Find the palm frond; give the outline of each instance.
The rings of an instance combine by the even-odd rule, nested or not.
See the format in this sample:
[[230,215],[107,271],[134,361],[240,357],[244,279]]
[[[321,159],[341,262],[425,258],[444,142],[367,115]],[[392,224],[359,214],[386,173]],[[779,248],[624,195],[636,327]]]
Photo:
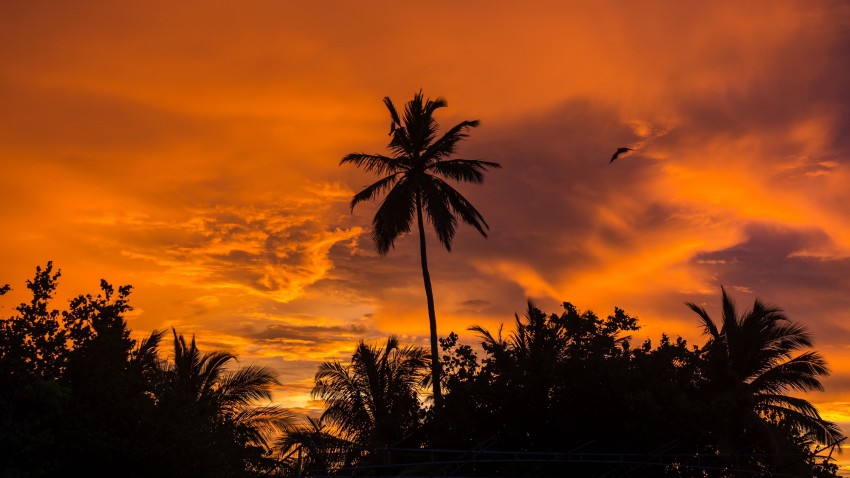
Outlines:
[[[447,106],[447,102],[445,99],[438,97],[437,99],[433,100],[428,99],[423,110],[425,115],[430,118],[432,117],[436,109],[442,108]],[[418,95],[421,99],[422,95],[421,89]]]
[[467,199],[451,186],[447,183],[437,178],[434,178],[434,184],[439,194],[443,196],[450,206],[453,215],[459,216],[463,222],[474,227],[482,236],[487,237],[487,230],[489,230],[489,226],[481,214]]
[[739,327],[738,318],[734,302],[728,294],[723,286],[721,286],[722,296],[722,327],[721,332],[725,335],[728,342],[735,341]]
[[166,331],[153,330],[148,337],[142,339],[132,353],[130,361],[131,366],[143,372],[151,371],[156,369],[160,363],[158,353],[160,343]]
[[430,146],[434,139],[438,126],[433,117],[435,110],[447,105],[444,99],[440,98],[434,100],[428,99],[423,105],[423,96],[421,90],[406,104],[403,122],[404,137],[408,141],[405,150],[411,156],[418,156]]
[[218,389],[223,402],[229,406],[243,407],[257,400],[272,400],[270,387],[280,384],[272,370],[265,367],[253,366],[248,366],[226,374],[222,378]]
[[224,376],[226,367],[228,363],[236,358],[233,354],[221,351],[214,351],[203,355],[200,361],[200,371],[198,375],[198,387],[197,391],[198,399],[205,401],[212,398],[213,391],[219,384]]
[[506,344],[502,337],[502,332],[503,328],[500,324],[499,330],[497,336],[493,336],[491,332],[487,329],[482,326],[478,325],[473,325],[466,329],[470,331],[476,332],[478,336],[490,345],[500,347],[504,347]]
[[720,332],[717,327],[717,326],[711,318],[705,309],[694,303],[690,302],[685,302],[686,307],[687,306],[701,318],[703,333],[709,335],[712,339],[716,340],[720,338]]
[[416,149],[413,143],[407,126],[397,126],[393,131],[391,139],[387,147],[401,162],[402,160],[407,167],[414,167],[413,161],[416,151]]
[[769,339],[771,348],[786,353],[812,346],[812,338],[808,328],[801,324],[791,323],[774,326],[770,332]]
[[443,134],[440,138],[432,143],[425,151],[422,155],[427,163],[439,161],[455,153],[459,142],[469,136],[468,131],[472,128],[478,127],[481,123],[477,120],[468,120],[460,123],[454,126]]
[[369,425],[374,421],[365,404],[363,385],[357,378],[350,373],[350,368],[344,366],[335,360],[328,362],[324,362],[320,365],[315,377],[315,383],[311,395],[324,401],[326,408],[322,415],[322,420],[326,420],[336,426],[349,438],[356,440],[368,433]]
[[368,186],[352,198],[350,205],[352,211],[357,204],[361,202],[371,200],[378,196],[388,189],[392,188],[398,179],[398,172],[389,176],[383,178]]
[[386,96],[388,97],[384,97],[383,101],[387,108],[392,120],[392,124],[397,126],[402,124],[398,113],[390,97]]
[[375,215],[373,219],[372,236],[376,250],[379,254],[384,255],[393,247],[396,239],[403,234],[410,232],[412,222],[415,211],[415,185],[405,176],[396,183],[394,187],[388,192]]
[[814,390],[823,391],[823,386],[818,377],[828,375],[829,371],[825,361],[820,354],[814,351],[810,351],[760,373],[750,382],[750,387],[756,392],[780,393],[790,390],[800,391],[804,392]]
[[403,159],[393,158],[387,156],[362,153],[350,153],[341,159],[339,165],[352,164],[365,170],[380,175],[392,174],[408,168],[408,166]]
[[499,163],[478,160],[458,159],[439,161],[429,164],[425,169],[445,178],[461,182],[478,183],[482,183],[484,179],[484,173],[490,168],[497,169],[502,167]]
[[420,192],[423,212],[428,221],[432,224],[434,229],[441,244],[450,252],[454,235],[456,234],[457,221],[456,217],[453,212],[448,198],[439,187],[437,178],[429,176],[424,179]]
[[773,395],[766,394],[757,396],[758,401],[757,406],[759,411],[779,417],[793,426],[797,427],[810,434],[821,444],[830,445],[836,443],[844,438],[837,425],[829,421],[822,419],[816,408],[807,401],[803,399],[781,395]]
[[244,441],[267,449],[270,447],[272,440],[285,430],[285,421],[291,417],[291,412],[284,408],[276,405],[252,407],[243,409],[237,413],[234,419],[240,438]]

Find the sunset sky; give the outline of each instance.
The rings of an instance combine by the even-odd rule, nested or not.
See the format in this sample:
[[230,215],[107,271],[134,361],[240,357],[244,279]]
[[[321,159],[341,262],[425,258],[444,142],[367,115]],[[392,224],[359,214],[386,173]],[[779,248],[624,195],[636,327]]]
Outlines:
[[[134,287],[129,325],[137,335],[173,326],[183,334],[196,334],[203,351],[221,347],[238,354],[241,362],[273,366],[283,383],[275,399],[291,407],[317,407],[308,397],[317,363],[333,357],[348,359],[360,338],[371,342],[396,333],[406,342],[427,345],[428,325],[416,236],[402,238],[385,258],[373,252],[368,228],[377,203],[349,208],[350,197],[375,178],[338,161],[349,152],[385,153],[390,122],[381,98],[389,95],[399,107],[417,91],[449,101],[436,117],[446,128],[465,119],[480,119],[458,156],[502,163],[481,185],[458,186],[491,224],[487,240],[467,226],[459,229],[452,253],[440,249],[431,235],[431,266],[440,335],[456,331],[467,344],[476,341],[468,326],[509,326],[530,297],[546,312],[560,312],[563,300],[606,316],[616,306],[641,319],[635,343],[665,332],[702,345],[698,319],[683,303],[696,301],[719,318],[720,286],[725,286],[743,311],[757,297],[783,308],[791,318],[808,325],[833,371],[824,393],[807,397],[850,434],[850,3],[842,1],[700,2],[663,1],[523,2],[479,1],[457,2],[112,1],[61,2],[33,0],[0,2],[0,282],[16,289],[0,301],[0,316],[11,316],[36,268],[50,260],[63,271],[56,307],[75,294],[96,292],[100,278]],[[609,165],[612,152],[623,145],[637,149]]]

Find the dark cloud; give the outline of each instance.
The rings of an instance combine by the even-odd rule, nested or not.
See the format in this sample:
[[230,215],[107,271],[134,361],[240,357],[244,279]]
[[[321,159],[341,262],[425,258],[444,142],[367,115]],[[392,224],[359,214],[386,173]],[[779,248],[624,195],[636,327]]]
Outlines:
[[723,250],[699,254],[694,258],[694,262],[708,268],[712,268],[719,277],[729,279],[731,285],[766,286],[786,288],[793,287],[802,287],[806,289],[826,289],[850,283],[843,279],[850,261],[846,259],[835,259],[831,260],[800,255],[808,250],[829,244],[829,237],[822,230],[797,230],[784,226],[775,224],[753,223],[744,228],[745,240],[739,244]]
[[478,308],[485,307],[491,304],[491,301],[487,300],[479,299],[471,299],[469,300],[465,300],[457,304],[462,307]]
[[362,337],[370,332],[367,326],[360,324],[353,324],[333,326],[300,325],[288,324],[273,324],[266,327],[263,331],[249,335],[250,338],[265,340],[296,341],[311,343],[319,343],[328,342],[336,340],[350,340]]
[[830,240],[825,232],[820,230],[798,230],[774,224],[751,224],[745,228],[746,238],[739,244],[723,250],[703,253],[694,258],[694,263],[716,275],[718,283],[731,287],[738,287],[751,293],[744,295],[738,294],[741,309],[749,306],[752,298],[756,297],[783,308],[792,319],[805,323],[816,333],[817,342],[825,344],[840,344],[850,342],[850,329],[843,314],[850,310],[850,277],[846,274],[850,267],[850,258],[836,259],[802,256],[798,254],[812,247],[821,247]]
[[[469,140],[470,155],[501,163],[504,168],[489,174],[483,186],[465,188],[469,197],[476,203],[491,225],[491,239],[481,248],[473,233],[458,235],[459,246],[486,257],[513,255],[529,259],[540,271],[589,259],[579,251],[569,252],[564,242],[564,236],[578,237],[600,232],[614,242],[629,239],[601,224],[595,212],[614,194],[629,195],[650,171],[636,166],[647,161],[638,154],[621,158],[621,162],[609,164],[610,156],[617,147],[634,143],[637,139],[627,124],[623,124],[614,108],[584,100],[575,100],[562,105],[546,114],[513,123],[496,125],[489,132],[482,126],[481,137]],[[651,205],[645,220],[656,221],[666,214],[658,210],[662,205]],[[552,255],[562,250],[561,265]],[[632,217],[636,222],[644,218]]]

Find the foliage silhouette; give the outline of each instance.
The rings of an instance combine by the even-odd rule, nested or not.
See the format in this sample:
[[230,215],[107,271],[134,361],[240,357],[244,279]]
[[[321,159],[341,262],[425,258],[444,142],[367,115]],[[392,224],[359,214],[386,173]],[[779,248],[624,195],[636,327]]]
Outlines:
[[803,392],[824,389],[819,378],[830,374],[825,361],[817,351],[798,352],[812,346],[810,333],[804,326],[790,321],[779,308],[755,300],[752,308],[738,315],[736,305],[722,288],[722,321],[718,325],[704,309],[693,303],[686,303],[701,319],[703,331],[710,338],[704,349],[706,387],[713,397],[714,409],[723,412],[713,417],[714,432],[721,438],[720,447],[731,450],[757,443],[767,447],[767,451],[778,453],[795,446],[793,441],[805,438],[822,445],[832,445],[844,438],[835,423],[822,419],[816,408],[807,401],[787,394],[792,391]]
[[355,452],[356,444],[341,437],[320,418],[305,417],[301,420],[289,419],[284,422],[283,433],[276,444],[280,452],[282,468],[291,476],[328,476],[337,473],[344,467],[353,464],[359,455]]
[[268,370],[255,367],[225,370],[236,357],[222,352],[201,355],[193,341],[190,346],[175,333],[175,362],[169,363],[159,357],[159,345],[164,333],[156,331],[138,341],[132,339],[124,315],[132,309],[129,304],[130,286],[115,287],[101,280],[101,294],[76,296],[62,312],[50,306],[60,275],[49,261],[45,268],[37,267],[34,279],[26,282],[33,299],[16,307],[17,315],[0,320],[0,476],[38,477],[65,474],[76,476],[192,476],[196,471],[205,476],[256,476],[256,472],[273,469],[276,464],[270,459],[271,435],[276,433],[284,410],[273,406],[255,407],[256,399],[270,399],[269,387],[277,382]]
[[[670,476],[705,476],[696,462],[711,463],[722,477],[740,472],[768,474],[781,473],[834,476],[836,466],[813,452],[815,444],[835,445],[843,438],[835,425],[821,419],[814,407],[803,400],[780,393],[816,389],[827,369],[817,352],[807,352],[792,358],[793,352],[811,344],[806,330],[777,314],[779,310],[758,304],[741,319],[717,333],[703,348],[689,345],[680,338],[673,342],[665,334],[655,349],[648,340],[640,347],[632,348],[627,334],[639,329],[637,319],[618,309],[604,320],[565,302],[563,314],[546,315],[530,302],[524,316],[515,316],[515,329],[506,336],[477,326],[471,328],[482,340],[483,360],[467,345],[460,345],[456,333],[442,340],[445,400],[442,414],[428,417],[428,444],[433,447],[471,449],[485,445],[490,449],[563,452],[575,449],[602,453],[612,450],[650,454],[657,450],[686,452],[672,461],[664,473]],[[572,476],[599,476],[601,467],[553,468],[548,473],[564,472]],[[507,465],[493,465],[488,474],[508,474],[521,472]],[[736,317],[724,292],[725,316]],[[737,351],[728,352],[727,343],[737,342]],[[661,470],[656,469],[645,476],[658,476]],[[733,371],[729,361],[743,368]],[[633,476],[644,476],[642,472],[628,471]],[[730,342],[724,333],[737,337]]]
[[272,438],[281,427],[281,421],[289,414],[277,406],[253,406],[257,400],[271,400],[270,387],[279,383],[268,368],[252,366],[230,370],[229,365],[237,359],[234,355],[223,351],[215,351],[202,354],[196,345],[194,335],[189,343],[173,329],[173,354],[171,363],[166,364],[157,388],[158,407],[165,416],[163,433],[173,441],[163,451],[163,462],[175,463],[175,476],[248,476],[245,470],[272,467],[263,457],[270,450]]
[[153,401],[145,374],[149,371],[128,331],[123,316],[131,308],[127,302],[130,286],[119,287],[117,292],[107,281],[101,281],[101,295],[79,295],[70,301],[68,310],[60,312],[50,306],[61,273],[49,262],[45,268],[37,267],[35,277],[27,285],[33,299],[16,307],[18,314],[0,322],[0,451],[0,464],[5,465],[4,473],[19,473],[25,476],[49,476],[59,472],[99,474],[129,466],[128,476],[144,476],[149,470],[145,454],[151,438],[146,432],[146,425],[153,409]]
[[423,348],[411,346],[400,347],[397,337],[389,337],[384,347],[370,346],[361,341],[347,366],[336,360],[321,363],[315,377],[315,385],[312,392],[313,396],[324,401],[326,407],[321,419],[337,428],[344,439],[363,446],[397,446],[407,439],[420,426],[421,414],[418,393],[425,377],[428,365],[427,354]]
[[439,126],[433,115],[437,109],[448,106],[442,98],[425,100],[420,90],[406,105],[401,116],[388,96],[383,99],[391,118],[391,140],[388,147],[393,156],[358,153],[347,154],[339,164],[351,164],[383,177],[355,195],[351,202],[352,210],[360,202],[372,200],[387,193],[372,221],[372,237],[377,253],[384,255],[393,248],[396,238],[411,231],[412,221],[416,220],[419,236],[421,265],[428,309],[431,345],[433,397],[437,407],[441,402],[441,386],[436,317],[430,274],[428,269],[424,221],[428,221],[433,226],[440,242],[450,251],[457,225],[458,219],[472,226],[486,238],[489,226],[477,209],[445,180],[482,184],[486,170],[502,167],[498,163],[476,160],[452,158],[460,141],[468,136],[468,131],[480,124],[478,120],[464,121],[455,125],[438,138]]
[[[159,348],[165,333],[156,330],[136,341],[126,324],[131,288],[101,281],[99,294],[78,295],[62,312],[51,307],[60,274],[50,262],[26,283],[33,299],[18,306],[14,316],[0,320],[0,476],[35,477],[60,475],[185,476],[231,477],[424,474],[494,476],[626,476],[837,476],[837,466],[818,451],[833,449],[844,438],[836,425],[823,419],[812,404],[791,394],[821,389],[828,370],[804,326],[790,321],[779,309],[756,300],[752,308],[739,314],[730,297],[722,290],[723,320],[717,324],[701,306],[687,304],[698,315],[709,341],[701,348],[663,335],[655,348],[649,340],[634,348],[628,335],[640,329],[636,318],[617,308],[605,319],[564,302],[561,314],[546,314],[531,302],[508,334],[474,326],[483,356],[453,333],[441,340],[444,399],[441,409],[425,408],[420,398],[429,385],[429,355],[424,348],[403,345],[393,336],[381,347],[360,342],[348,365],[335,360],[321,364],[315,378],[314,397],[324,400],[326,408],[321,419],[296,420],[286,409],[255,404],[270,399],[270,388],[279,382],[263,367],[233,367],[237,357],[224,351],[204,352],[172,328],[172,356],[163,360]],[[639,458],[627,463],[570,461],[574,450],[605,457],[612,451]],[[527,457],[546,452],[550,454],[531,469]],[[482,452],[498,459],[477,461]]]
[[[464,445],[456,439],[482,441],[493,436],[498,437],[500,448],[516,450],[552,450],[568,445],[571,440],[587,437],[605,419],[615,419],[619,412],[613,398],[624,396],[628,366],[628,338],[620,335],[637,329],[636,320],[618,309],[603,321],[590,311],[582,312],[569,303],[564,303],[565,313],[546,315],[530,301],[524,316],[515,315],[515,330],[505,338],[501,330],[495,335],[483,327],[471,327],[481,338],[485,357],[476,371],[474,354],[467,348],[450,349],[457,343],[454,336],[444,342],[444,365],[449,372],[447,382],[446,417],[436,417],[434,440],[451,447]],[[476,437],[470,437],[458,427],[466,427],[482,434]],[[581,414],[566,415],[565,410],[582,410]],[[584,417],[593,417],[593,423],[583,426]],[[602,387],[613,387],[608,397]],[[563,430],[571,430],[577,433],[565,435]],[[476,423],[469,423],[469,417],[476,417]]]

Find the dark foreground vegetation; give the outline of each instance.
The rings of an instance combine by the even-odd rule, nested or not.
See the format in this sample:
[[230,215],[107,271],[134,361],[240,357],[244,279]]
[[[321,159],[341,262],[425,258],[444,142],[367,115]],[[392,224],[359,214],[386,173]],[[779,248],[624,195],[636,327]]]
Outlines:
[[117,288],[101,280],[101,294],[77,296],[63,312],[50,307],[60,274],[49,264],[26,283],[32,294],[32,301],[18,305],[17,314],[0,322],[0,477],[98,476],[179,477],[251,476],[275,466],[269,455],[270,440],[285,413],[277,407],[254,407],[256,399],[270,399],[269,387],[277,382],[270,370],[254,367],[233,369],[234,356],[224,352],[200,353],[193,338],[189,341],[172,329],[169,335],[168,360],[164,360],[166,333],[156,331],[141,340],[132,340],[124,316],[131,308],[128,302],[130,286]]
[[321,418],[295,417],[267,403],[275,378],[266,368],[234,366],[234,356],[221,351],[204,353],[174,330],[132,340],[124,316],[129,310],[129,286],[115,288],[102,280],[100,295],[80,295],[62,312],[50,306],[59,276],[50,263],[26,283],[33,299],[18,306],[14,315],[0,320],[0,477],[72,476],[179,476],[183,477],[338,476],[836,476],[833,452],[844,436],[809,403],[792,395],[796,392],[821,389],[820,379],[829,372],[805,328],[787,319],[780,310],[756,301],[750,310],[738,311],[723,291],[723,316],[716,320],[696,305],[688,304],[703,327],[708,341],[700,347],[663,336],[658,343],[631,344],[629,334],[639,329],[638,320],[619,309],[604,319],[565,302],[560,314],[546,314],[530,303],[509,332],[470,328],[482,346],[478,352],[453,333],[441,340],[442,404],[437,408],[425,394],[431,388],[431,354],[423,348],[403,345],[392,337],[382,344],[359,344],[350,360],[324,362],[317,371],[314,395],[327,404]]

